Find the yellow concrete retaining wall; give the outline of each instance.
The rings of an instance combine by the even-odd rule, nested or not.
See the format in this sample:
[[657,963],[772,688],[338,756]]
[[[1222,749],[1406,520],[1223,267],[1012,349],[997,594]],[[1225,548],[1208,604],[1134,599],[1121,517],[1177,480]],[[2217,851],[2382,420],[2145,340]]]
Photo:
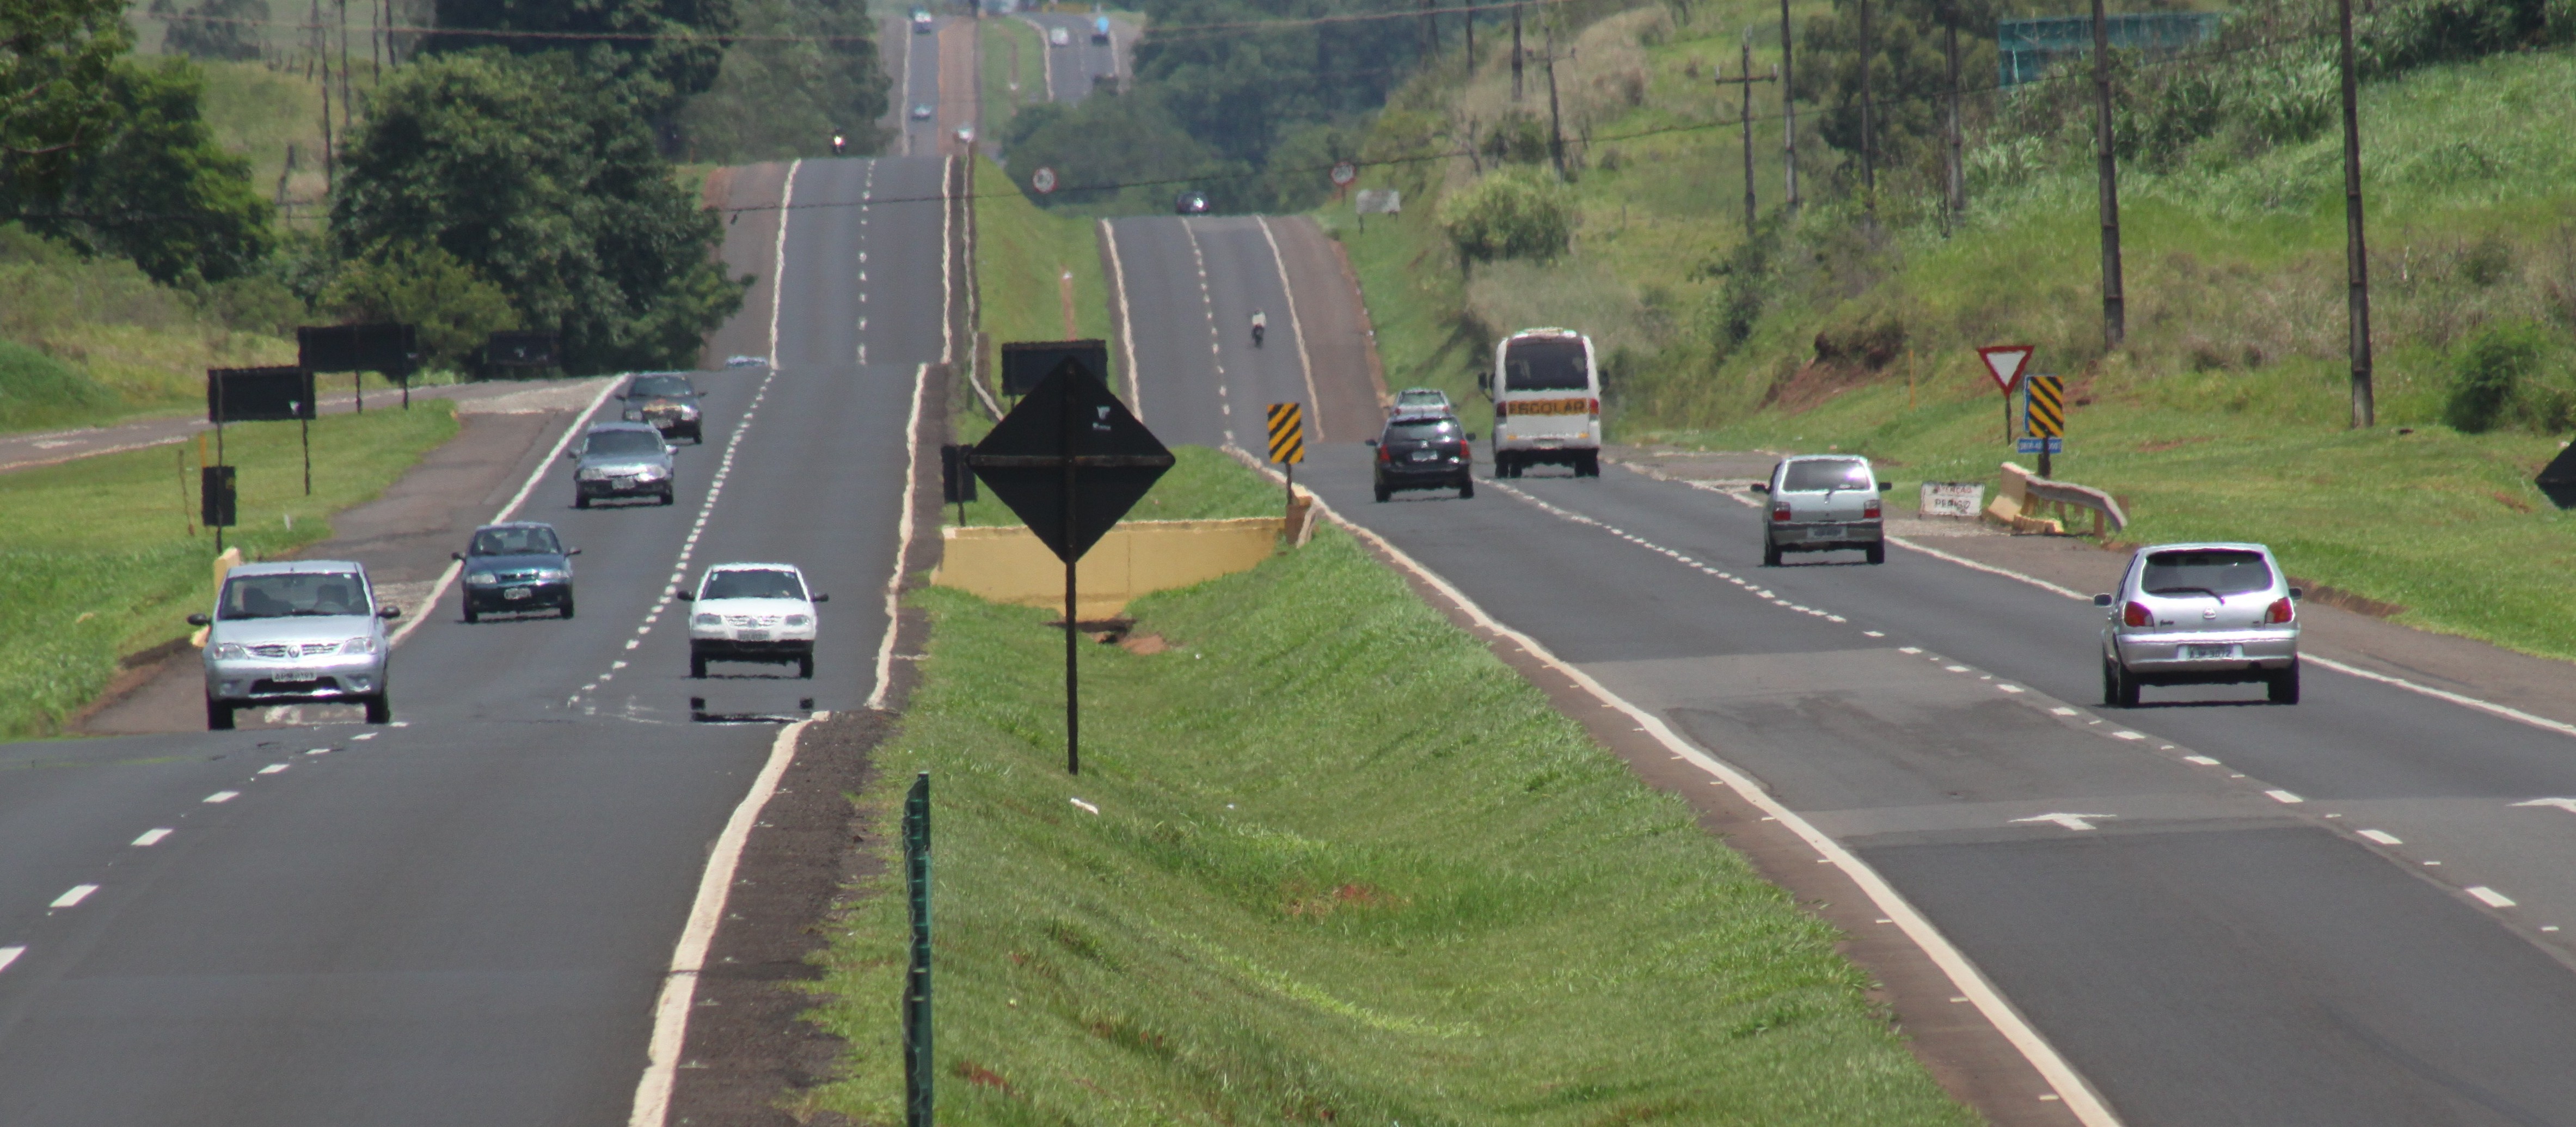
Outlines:
[[[1125,522],[1116,526],[1082,558],[1077,569],[1078,619],[1088,621],[1116,617],[1138,595],[1187,586],[1253,568],[1276,551],[1286,524],[1282,517],[1213,520]],[[994,602],[1060,608],[1063,597],[1063,564],[1025,527],[948,527],[943,530],[943,562],[932,574],[933,584],[963,590]]]

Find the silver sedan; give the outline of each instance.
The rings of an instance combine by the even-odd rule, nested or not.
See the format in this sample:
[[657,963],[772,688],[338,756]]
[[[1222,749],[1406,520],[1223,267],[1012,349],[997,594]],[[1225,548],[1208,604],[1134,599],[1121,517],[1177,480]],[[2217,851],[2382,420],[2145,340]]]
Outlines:
[[2291,586],[2267,546],[2250,543],[2209,542],[2159,545],[2142,548],[2132,556],[2117,592],[2094,595],[2094,605],[2106,609],[2102,654],[2105,706],[2137,707],[2143,685],[2263,683],[2271,703],[2296,704],[2300,696],[2297,606],[2303,592]]

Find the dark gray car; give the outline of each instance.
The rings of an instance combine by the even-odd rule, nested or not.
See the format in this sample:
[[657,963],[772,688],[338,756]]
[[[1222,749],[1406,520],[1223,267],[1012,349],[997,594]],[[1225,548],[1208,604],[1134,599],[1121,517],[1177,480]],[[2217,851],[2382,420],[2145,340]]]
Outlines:
[[466,623],[476,623],[482,614],[551,611],[566,619],[575,616],[574,573],[569,557],[580,551],[564,547],[552,526],[533,522],[514,522],[479,527],[470,539],[467,551],[453,554],[461,563],[463,618]]
[[675,441],[684,435],[694,444],[703,444],[702,402],[701,393],[687,374],[665,372],[639,374],[631,379],[622,394],[622,418],[626,421],[649,423],[657,427],[669,439]]
[[675,500],[673,477],[675,467],[672,449],[655,426],[643,423],[607,422],[591,425],[578,446],[566,452],[566,457],[575,460],[576,508],[588,508],[594,500],[652,498],[666,506]]

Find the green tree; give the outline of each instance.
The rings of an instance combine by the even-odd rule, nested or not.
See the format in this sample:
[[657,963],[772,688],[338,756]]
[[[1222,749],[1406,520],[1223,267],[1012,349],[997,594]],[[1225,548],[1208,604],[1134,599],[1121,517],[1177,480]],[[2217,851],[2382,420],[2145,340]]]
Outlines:
[[177,0],[152,0],[148,10],[155,17],[165,21],[163,49],[165,53],[238,61],[254,61],[262,57],[262,36],[271,13],[267,0],[205,0],[182,11]]
[[855,152],[880,152],[886,132],[877,124],[888,109],[890,80],[878,63],[873,20],[860,0],[739,0],[743,31],[766,38],[739,39],[727,48],[711,88],[691,99],[678,120],[690,159],[730,163],[827,155],[832,134],[844,134]]
[[[1959,46],[1958,88],[1973,92],[1991,85],[1997,71],[1995,27],[2002,8],[1995,0],[1835,0],[1833,11],[1808,18],[1800,28],[1796,96],[1803,101],[1826,105],[1818,131],[1828,145],[1854,157],[1841,171],[1857,189],[1864,133],[1861,88],[1864,63],[1859,15],[1862,2],[1868,5],[1869,138],[1876,171],[1883,176],[1912,167],[1936,166],[1952,84],[1945,32],[1955,27]],[[1971,109],[1982,100],[1970,97]]]
[[1104,92],[1075,103],[1043,103],[1024,107],[1011,118],[1002,139],[1013,173],[1025,193],[1028,175],[1040,166],[1053,168],[1062,187],[1041,203],[1148,213],[1169,209],[1174,196],[1186,186],[1206,190],[1219,210],[1242,210],[1241,192],[1251,169],[1227,161],[1186,133],[1151,94],[1111,95]]
[[322,295],[321,307],[347,323],[392,321],[413,324],[423,357],[435,365],[460,367],[492,332],[516,327],[517,316],[503,290],[477,275],[471,267],[437,245],[393,244],[379,252],[350,262]]
[[[734,0],[434,0],[436,32],[425,37],[424,51],[447,54],[495,49],[522,55],[574,53],[586,74],[614,76],[629,83],[630,95],[659,124],[665,126],[687,98],[708,89],[716,81],[727,35],[738,29]],[[476,32],[535,33],[493,35]]]
[[111,67],[103,79],[104,104],[96,110],[91,142],[70,153],[66,167],[52,180],[41,210],[31,208],[29,227],[63,240],[86,254],[110,253],[129,257],[151,277],[165,283],[224,280],[246,273],[274,247],[273,205],[250,184],[250,161],[221,147],[199,114],[203,74],[185,58],[149,62],[128,58]]
[[123,19],[123,0],[0,0],[0,205],[21,211],[28,200],[45,198],[53,189],[51,181],[67,170],[76,151],[100,133],[99,115],[107,100],[106,78],[116,59],[131,47],[132,37]]
[[389,74],[344,156],[330,227],[341,257],[359,261],[405,245],[435,245],[507,294],[522,326],[561,333],[566,367],[581,372],[688,365],[704,336],[739,308],[750,278],[728,279],[714,254],[722,236],[718,221],[677,185],[658,156],[631,82],[589,73],[568,53],[521,56],[486,50],[425,58]]
[[1564,252],[1570,240],[1576,216],[1571,190],[1543,170],[1517,166],[1492,172],[1442,200],[1438,214],[1440,223],[1462,255],[1471,260],[1522,258],[1549,260]]

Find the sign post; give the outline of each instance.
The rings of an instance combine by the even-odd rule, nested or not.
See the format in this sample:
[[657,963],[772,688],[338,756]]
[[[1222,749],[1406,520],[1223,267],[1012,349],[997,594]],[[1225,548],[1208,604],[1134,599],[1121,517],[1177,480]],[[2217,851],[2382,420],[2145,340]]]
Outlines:
[[2053,478],[2052,456],[2062,450],[2063,430],[2063,378],[2055,375],[2032,375],[2025,380],[2025,446],[2037,445],[2031,452],[2038,454],[2038,477]]
[[1304,460],[1302,428],[1302,405],[1297,403],[1275,403],[1267,405],[1266,414],[1269,460],[1281,464],[1285,471],[1286,505],[1294,508],[1294,466]]
[[901,826],[908,897],[910,932],[908,969],[902,1001],[905,1087],[905,1122],[908,1127],[928,1127],[932,1124],[934,1068],[932,1010],[929,771],[921,771],[906,796]]
[[[1106,387],[1083,352],[1069,350],[976,447],[967,460],[979,478],[1064,562],[1064,611],[1068,774],[1079,775],[1077,562],[1175,462],[1171,453]],[[1021,346],[1004,345],[1006,355]]]
[[[226,463],[223,446],[226,422],[298,420],[306,428],[315,414],[315,380],[312,372],[300,367],[267,367],[207,370],[208,419],[216,431],[216,465],[207,469],[201,477],[204,523],[217,530],[217,553],[223,550],[221,528],[235,524],[234,470]],[[308,428],[304,445],[305,494],[312,493]]]
[[2021,372],[2035,350],[2034,346],[2014,344],[1982,346],[1977,351],[2003,395],[2004,437],[2007,442],[2013,439],[2011,397],[2020,379]]

